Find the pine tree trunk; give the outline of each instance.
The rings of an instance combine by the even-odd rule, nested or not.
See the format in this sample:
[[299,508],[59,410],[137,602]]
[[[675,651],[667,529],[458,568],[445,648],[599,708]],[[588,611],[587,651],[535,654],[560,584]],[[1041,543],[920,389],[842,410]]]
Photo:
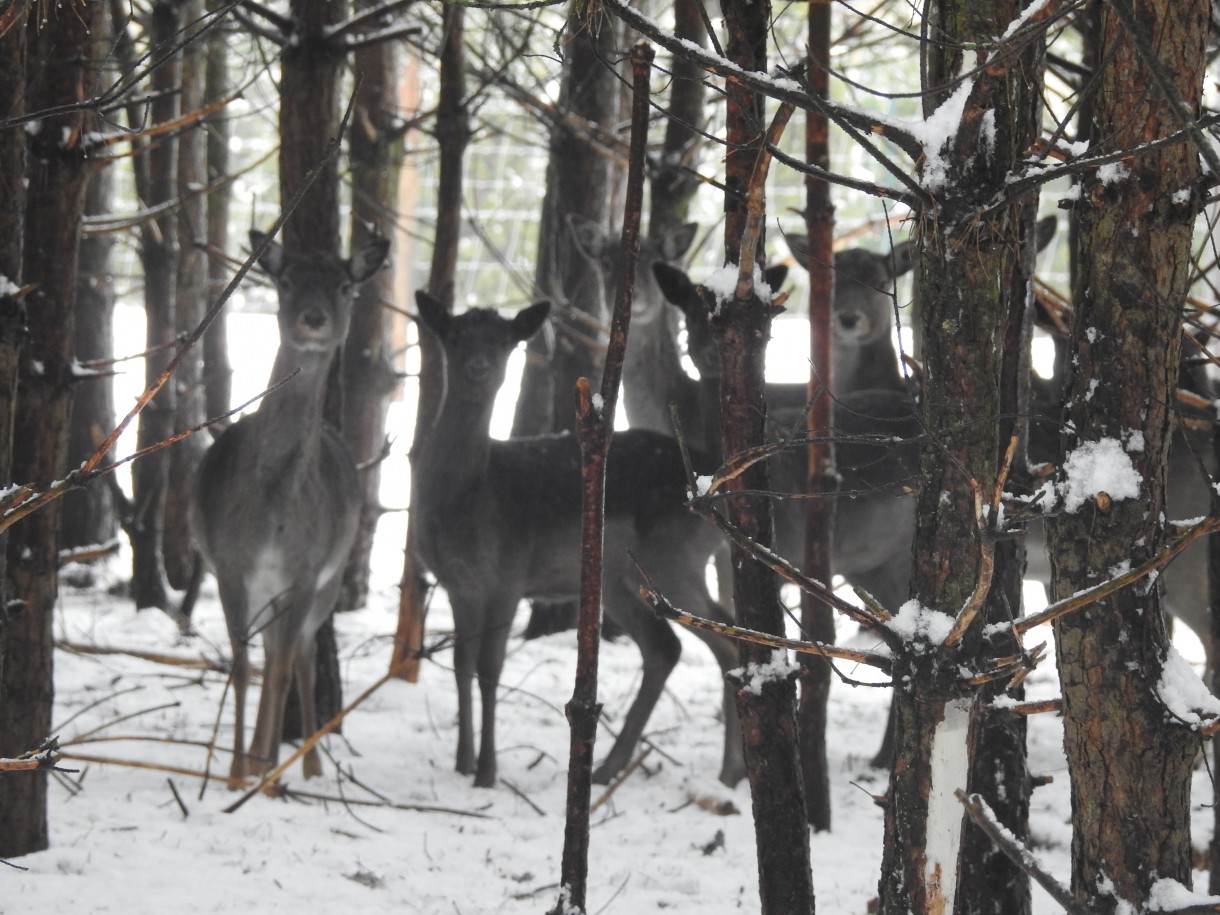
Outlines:
[[[574,213],[600,225],[607,221],[610,170],[607,157],[596,149],[588,137],[561,123],[552,128],[545,194],[540,223],[535,282],[536,293],[553,301],[554,350],[547,352],[549,334],[539,334],[526,346],[529,352],[512,429],[514,437],[575,428],[574,384],[578,377],[588,377],[595,390],[599,386],[604,349],[599,328],[606,326],[607,304],[602,301],[601,280],[588,270],[572,239],[567,216]],[[613,27],[594,28],[586,6],[572,2],[566,27],[562,84],[558,109],[597,126],[610,123],[618,111],[618,80],[604,62],[613,59]]]
[[[204,377],[206,413],[209,417],[218,416],[230,410],[232,370],[229,360],[227,334],[227,312],[222,312],[210,326],[203,340]],[[228,250],[229,208],[232,196],[232,185],[224,182],[211,191],[206,198],[208,259],[208,286],[207,297],[209,304],[217,299],[231,278],[231,268],[224,256]],[[216,29],[207,37],[206,98],[215,99],[227,97],[231,91],[228,48],[231,36],[223,30]],[[228,174],[231,127],[227,112],[207,121],[207,172],[209,181],[214,181]],[[215,9],[223,0],[209,0],[209,9]]]
[[[136,463],[132,471],[133,507],[128,529],[133,555],[133,596],[137,608],[169,608],[163,548],[164,520],[170,456],[161,450]],[[174,214],[166,214],[144,225],[140,232],[140,255],[143,268],[146,321],[146,346],[151,352],[145,358],[145,385],[154,382],[173,356],[167,348],[176,335],[175,305],[179,248]],[[177,196],[178,142],[171,133],[143,146],[144,184],[137,179],[137,188],[145,205],[154,206],[172,201]],[[181,58],[171,57],[154,71],[150,80],[154,97],[148,108],[152,124],[171,123],[180,114]],[[137,439],[139,449],[153,446],[173,435],[177,386],[167,383],[139,416]],[[173,41],[182,23],[177,0],[157,0],[150,9],[149,38],[154,45]]]
[[[1110,438],[1138,474],[1138,498],[1096,497],[1071,506],[1049,525],[1053,597],[1063,597],[1111,576],[1116,566],[1135,565],[1153,556],[1166,537],[1163,525],[1165,469],[1178,371],[1182,310],[1190,272],[1192,228],[1201,200],[1198,152],[1189,140],[1126,158],[1113,180],[1088,172],[1073,213],[1077,228],[1072,368],[1067,390],[1068,450]],[[1158,589],[1140,583],[1058,621],[1055,630],[1064,706],[1065,745],[1072,785],[1072,889],[1095,912],[1113,912],[1125,903],[1142,909],[1153,881],[1162,878],[1191,882],[1190,787],[1197,737],[1170,719],[1155,690],[1169,649]],[[1138,51],[1131,27],[1121,21],[1120,3],[1104,9],[1095,65],[1101,71],[1092,102],[1091,153],[1138,148],[1183,126]],[[1208,19],[1208,3],[1145,0],[1134,4],[1133,30],[1145,39],[1155,35],[1155,54],[1192,117],[1198,112]]]
[[[774,650],[746,643],[739,645],[745,680],[737,695],[756,835],[761,910],[768,915],[798,915],[815,911],[797,733],[795,678],[761,675],[761,668],[774,662]],[[723,454],[727,457],[764,442],[766,413],[765,388],[765,352],[770,333],[771,310],[752,287],[744,299],[736,295],[721,304],[715,325],[722,366],[721,386]],[[760,231],[752,237],[746,228],[752,217],[765,226],[764,214],[752,211],[747,197],[764,138],[765,111],[762,98],[731,80],[726,86],[728,153],[726,157],[725,230],[726,263],[738,264],[743,257],[765,263],[764,240]],[[736,543],[732,548],[734,605],[740,626],[775,633],[784,633],[784,614],[777,577]],[[728,0],[722,5],[727,33],[726,56],[743,69],[766,71],[766,45],[771,13],[770,4],[753,0]],[[730,521],[759,544],[773,543],[771,500],[758,495],[770,487],[765,462],[759,462],[728,486],[738,494],[728,500]],[[754,251],[742,251],[754,241]]]
[[[953,39],[925,46],[925,113],[930,114],[957,86],[960,73],[977,68],[952,145],[943,152],[946,175],[917,228],[921,243],[916,280],[923,333],[924,382],[922,413],[930,446],[923,449],[911,594],[928,620],[955,618],[977,601],[980,585],[987,588],[979,613],[953,640],[913,640],[894,662],[896,747],[886,811],[879,912],[885,915],[913,912],[1026,912],[1030,903],[1026,876],[980,846],[968,845],[957,790],[978,790],[989,801],[1005,798],[1005,825],[1023,836],[1029,786],[1020,731],[979,722],[980,690],[958,674],[960,670],[987,670],[988,659],[1015,653],[1011,636],[984,638],[984,626],[992,618],[1004,622],[1020,608],[1020,557],[1014,549],[999,549],[994,572],[988,571],[981,497],[990,502],[1003,468],[1013,425],[1005,419],[1027,381],[1020,372],[1021,356],[1008,348],[1022,342],[1028,305],[1032,211],[1023,200],[1010,200],[984,220],[976,217],[981,205],[994,200],[1036,136],[1041,61],[1036,48],[996,56],[990,67],[961,50],[1003,32],[1021,11],[1016,0],[938,3],[926,27]],[[982,741],[993,741],[992,753],[1009,753],[1005,768],[982,770],[976,763]]]
[[[21,359],[14,433],[12,479],[46,483],[64,476],[72,393],[73,306],[80,221],[84,211],[87,174],[81,146],[87,118],[76,113],[43,121],[42,129],[30,137],[22,278],[39,286],[26,298],[29,338]],[[54,502],[15,525],[8,536],[7,589],[9,600],[17,602],[7,621],[0,712],[0,755],[10,756],[38,747],[50,734],[53,693],[52,619],[57,591],[59,509]],[[26,103],[30,111],[69,104],[84,96],[92,79],[92,28],[98,4],[76,3],[61,10],[54,28],[40,28],[34,16],[28,23],[28,84]],[[0,857],[13,857],[45,849],[48,844],[46,798],[47,774],[41,771],[0,779]]]
[[[176,281],[174,322],[178,336],[192,332],[207,312],[208,255],[205,247],[207,232],[206,201],[196,191],[207,184],[207,136],[201,127],[184,131],[178,140],[177,193],[182,202],[175,221],[179,259]],[[197,557],[188,522],[190,499],[197,467],[207,446],[204,437],[192,436],[169,449],[163,540],[165,570],[169,586],[179,590],[186,588],[194,572]],[[175,372],[174,385],[176,389],[175,414],[172,421],[174,432],[195,426],[205,419],[203,350],[197,347],[189,352]],[[198,41],[187,44],[182,51],[181,107],[184,114],[200,109],[206,102],[207,45]],[[188,28],[204,14],[204,0],[187,0],[180,5],[180,19]]]
[[[114,358],[113,322],[115,294],[110,262],[114,236],[108,233],[99,233],[81,239],[77,281],[75,350],[77,359],[83,364],[93,360],[105,361]],[[103,479],[86,488],[67,493],[62,497],[61,546],[66,549],[101,544],[117,536],[117,520],[112,491]],[[73,402],[69,447],[69,466],[76,466],[94,452],[100,439],[113,429],[116,422],[112,378],[104,370],[94,378],[86,378],[77,385]],[[113,198],[113,173],[110,167],[92,173],[87,192],[86,210],[90,215],[109,212]]]
[[[381,466],[379,458],[386,441],[386,421],[389,399],[397,384],[390,333],[391,312],[385,307],[394,302],[394,272],[383,269],[359,289],[354,305],[349,334],[344,349],[344,436],[359,465],[368,465],[362,472],[363,500],[357,537],[346,566],[340,609],[349,610],[364,606],[369,588],[369,573],[374,534],[381,515],[380,496]],[[389,100],[396,99],[396,56],[394,44],[383,42],[357,52],[354,66],[363,76],[356,103],[357,108],[350,134],[349,156],[353,189],[351,214],[353,246],[361,243],[370,226],[393,241],[393,228],[386,216],[385,201],[397,200],[402,152],[401,132],[396,128],[397,112]]]

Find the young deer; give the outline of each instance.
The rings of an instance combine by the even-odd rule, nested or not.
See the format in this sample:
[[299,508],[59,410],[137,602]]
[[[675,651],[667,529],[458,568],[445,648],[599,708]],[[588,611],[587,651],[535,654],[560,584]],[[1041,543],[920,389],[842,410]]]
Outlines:
[[[356,531],[360,498],[356,469],[351,454],[336,431],[322,420],[323,402],[331,363],[348,332],[354,287],[373,275],[387,255],[388,241],[374,238],[345,261],[333,256],[288,253],[272,242],[258,262],[277,283],[280,341],[271,377],[276,382],[299,370],[299,375],[264,399],[257,410],[226,430],[207,452],[200,467],[192,501],[192,527],[200,549],[215,572],[233,652],[232,675],[236,708],[231,783],[269,770],[277,763],[287,692],[295,674],[304,733],[316,730],[314,695],[315,633],[334,608],[344,565]],[[264,683],[250,753],[244,750],[245,701],[249,674],[248,643],[261,631],[265,655]],[[318,753],[312,748],[303,760],[305,777],[322,774]],[[251,246],[260,247],[266,235],[251,231]]]
[[[651,430],[672,436],[673,426],[669,404],[676,403],[682,416],[691,414],[697,399],[696,382],[682,371],[678,334],[678,314],[667,306],[651,270],[653,263],[678,261],[689,249],[697,232],[697,223],[688,223],[663,232],[660,238],[641,238],[636,263],[631,325],[623,367],[623,405],[631,428]],[[616,293],[621,259],[620,238],[605,231],[599,224],[578,215],[571,215],[569,222],[576,248],[598,272],[605,301],[611,304]]]
[[[914,534],[915,504],[909,490],[917,474],[919,429],[914,403],[905,391],[879,389],[854,392],[836,400],[834,407],[836,462],[841,485],[834,503],[833,569],[853,585],[867,590],[885,606],[894,610],[907,599],[911,542]],[[701,405],[705,427],[719,428],[720,400],[720,361],[713,330],[715,300],[706,288],[694,284],[680,269],[659,263],[653,267],[659,284],[669,301],[678,306],[685,314],[690,355],[700,373]],[[779,498],[774,508],[775,551],[798,565],[803,559],[805,535],[805,506],[803,500]],[[803,448],[781,449],[769,462],[772,489],[779,494],[799,494],[806,491],[806,456]],[[804,407],[769,409],[768,434],[777,440],[806,434]],[[777,287],[785,274],[774,267],[767,275],[768,286]]]
[[[447,592],[454,614],[459,729],[456,769],[475,776],[475,786],[491,787],[496,781],[495,706],[510,627],[521,599],[572,600],[578,596],[580,573],[580,455],[575,436],[560,434],[494,442],[489,435],[491,411],[511,350],[539,330],[550,308],[546,302],[531,306],[508,320],[490,309],[473,309],[455,317],[435,298],[421,290],[416,297],[421,322],[441,341],[445,359],[445,395],[434,428],[413,463],[417,539],[423,561]],[[672,438],[646,431],[633,431],[613,436],[608,461],[602,602],[605,611],[641,649],[643,668],[642,682],[612,749],[593,777],[604,784],[626,765],[680,652],[680,642],[667,623],[655,616],[639,596],[638,558],[666,596],[697,614],[724,621],[729,615],[707,594],[705,564],[722,537],[686,508],[685,477],[678,446]],[[727,683],[724,690],[725,743],[720,779],[731,786],[745,774],[733,694]],[[721,636],[703,636],[725,673],[737,665],[737,649]],[[477,678],[482,702],[481,739],[476,762],[471,683]]]

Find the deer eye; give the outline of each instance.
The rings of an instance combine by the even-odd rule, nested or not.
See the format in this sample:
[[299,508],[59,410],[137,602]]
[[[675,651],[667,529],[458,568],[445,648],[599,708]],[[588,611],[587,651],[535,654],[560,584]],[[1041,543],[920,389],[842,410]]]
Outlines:
[[293,292],[294,288],[294,282],[287,276],[282,276],[277,279],[277,287],[281,293],[289,294]]
[[339,294],[345,297],[351,295],[354,289],[354,284],[350,281],[341,281],[339,288]]

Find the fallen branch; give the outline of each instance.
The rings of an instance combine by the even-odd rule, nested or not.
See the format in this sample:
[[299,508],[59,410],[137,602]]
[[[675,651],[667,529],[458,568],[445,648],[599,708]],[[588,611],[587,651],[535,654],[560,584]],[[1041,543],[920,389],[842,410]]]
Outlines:
[[112,647],[92,646],[60,640],[55,640],[54,648],[79,655],[116,656],[125,656],[160,664],[196,670],[209,671],[224,674],[229,673],[229,666],[225,663],[197,657],[192,658],[157,652]]
[[1000,823],[981,796],[977,794],[968,795],[959,788],[955,793],[973,823],[987,835],[1001,852],[1033,879],[1070,915],[1089,915],[1093,911],[1077,899],[1069,889],[1061,884],[1043,869],[1031,851],[1021,843],[1019,839]]

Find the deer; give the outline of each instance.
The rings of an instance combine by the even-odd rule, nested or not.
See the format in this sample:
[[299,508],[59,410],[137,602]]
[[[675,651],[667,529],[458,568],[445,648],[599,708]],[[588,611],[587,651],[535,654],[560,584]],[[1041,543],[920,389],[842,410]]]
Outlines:
[[[455,621],[454,664],[458,698],[457,772],[474,776],[474,786],[488,789],[496,784],[496,697],[512,622],[521,599],[575,600],[580,594],[580,453],[574,435],[548,435],[496,441],[490,437],[490,416],[511,350],[537,332],[547,318],[549,303],[537,302],[508,319],[490,308],[470,309],[454,317],[437,298],[420,289],[415,295],[420,324],[439,340],[444,358],[445,390],[434,425],[412,463],[416,500],[413,518],[422,560],[448,595]],[[687,508],[686,476],[679,447],[673,438],[647,430],[631,430],[611,436],[607,468],[602,602],[605,613],[639,646],[642,662],[642,680],[610,752],[593,773],[594,782],[606,783],[627,765],[682,648],[669,624],[655,615],[641,597],[637,558],[667,598],[713,620],[726,621],[731,617],[707,592],[705,565],[723,536]],[[745,766],[735,704],[727,675],[738,663],[736,647],[722,635],[701,634],[726,677],[722,699],[725,734],[720,781],[733,786],[744,776]],[[473,685],[477,680],[481,703],[478,757],[474,745]]]
[[[234,748],[229,781],[234,788],[248,776],[262,775],[277,765],[288,691],[295,675],[304,734],[316,730],[315,681],[316,633],[334,609],[346,560],[356,533],[361,494],[355,461],[337,431],[322,419],[325,392],[332,363],[348,332],[355,287],[372,277],[388,255],[388,240],[374,237],[345,260],[333,255],[291,253],[259,231],[250,231],[250,242],[261,268],[276,282],[280,339],[272,371],[272,382],[289,381],[263,398],[259,407],[223,432],[203,457],[191,496],[191,527],[200,551],[215,574],[232,650],[232,680],[235,704]],[[244,742],[250,642],[260,632],[265,652],[264,677],[253,738],[247,752]],[[323,772],[317,750],[312,746],[302,761],[307,779]]]

